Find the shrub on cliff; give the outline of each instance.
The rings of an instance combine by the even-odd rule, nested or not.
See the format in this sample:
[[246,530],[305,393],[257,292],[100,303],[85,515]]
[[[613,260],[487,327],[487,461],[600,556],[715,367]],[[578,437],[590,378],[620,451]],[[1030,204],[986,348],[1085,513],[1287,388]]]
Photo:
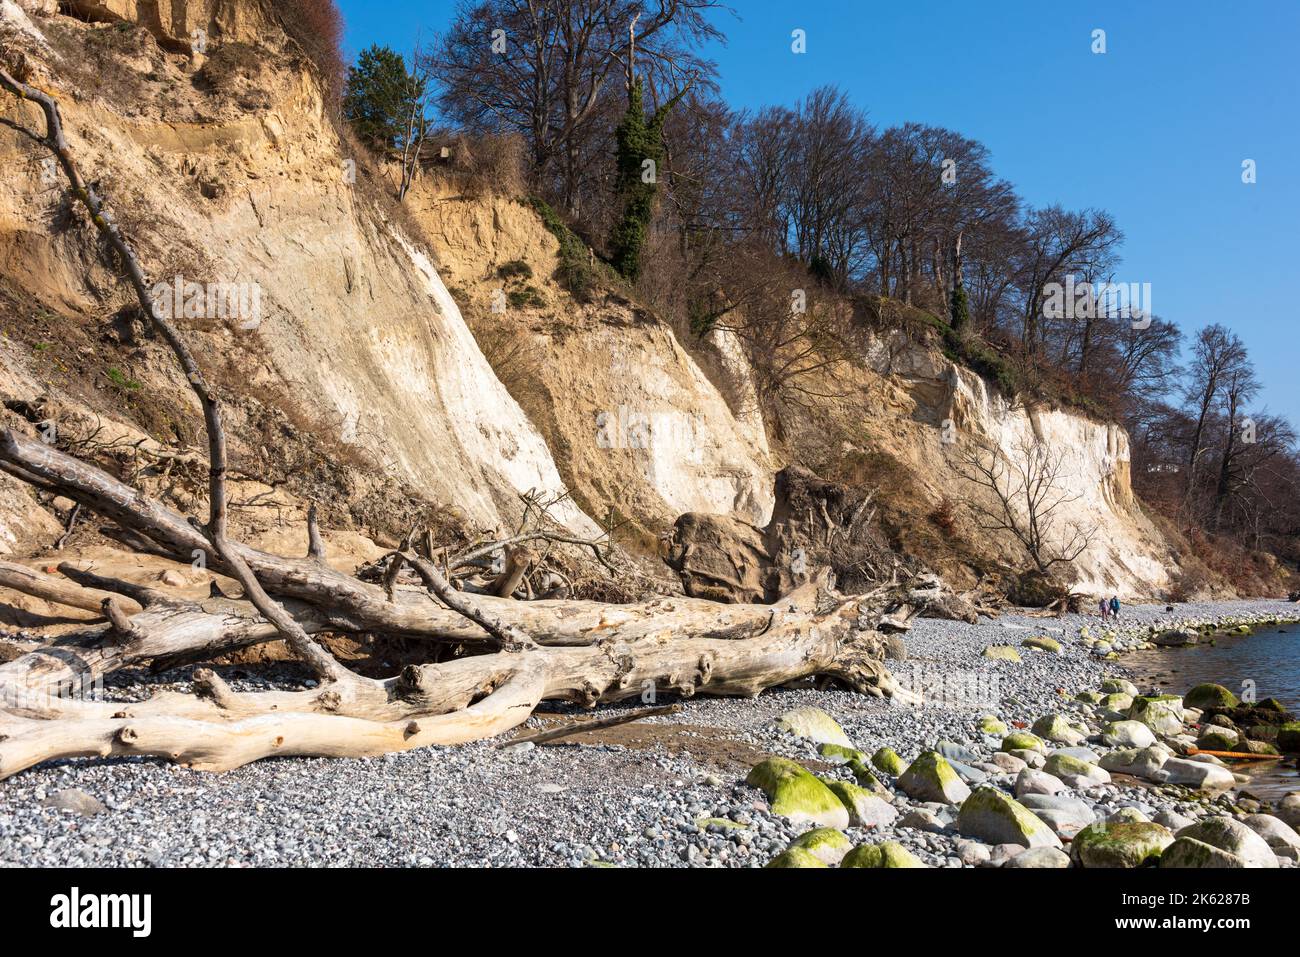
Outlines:
[[337,116],[340,112],[346,80],[346,65],[342,51],[344,28],[343,18],[334,0],[278,0],[269,6],[278,17],[286,33],[318,70],[324,89],[327,108],[331,114]]

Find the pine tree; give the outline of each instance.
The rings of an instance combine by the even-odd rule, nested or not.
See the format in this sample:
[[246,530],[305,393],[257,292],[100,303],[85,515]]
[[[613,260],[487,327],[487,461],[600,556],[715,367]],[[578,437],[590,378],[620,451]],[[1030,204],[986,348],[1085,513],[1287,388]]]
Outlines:
[[412,106],[422,94],[420,81],[409,73],[402,56],[387,46],[373,45],[360,54],[356,65],[350,68],[343,105],[344,115],[364,143],[378,150],[390,150],[398,147],[404,135]]

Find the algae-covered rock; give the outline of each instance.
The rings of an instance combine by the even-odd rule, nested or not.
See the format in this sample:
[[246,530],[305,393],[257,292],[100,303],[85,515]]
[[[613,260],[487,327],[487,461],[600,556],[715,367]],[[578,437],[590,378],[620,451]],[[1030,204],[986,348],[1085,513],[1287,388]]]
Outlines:
[[1055,776],[1073,788],[1085,788],[1107,783],[1111,780],[1109,772],[1099,766],[1067,754],[1056,752],[1047,757],[1043,770],[1047,773]]
[[979,787],[963,802],[957,818],[957,828],[963,835],[975,838],[990,844],[1017,844],[1024,847],[1059,847],[1061,841],[1048,825],[1021,804],[995,788]]
[[1174,840],[1174,835],[1165,827],[1157,823],[1140,821],[1105,821],[1091,824],[1079,831],[1072,843],[1069,855],[1084,868],[1136,868],[1159,857]]
[[1006,661],[1016,663],[1020,663],[1022,659],[1015,647],[1006,645],[989,645],[984,648],[981,653],[983,657],[998,660]]
[[1003,738],[999,751],[1010,752],[1025,750],[1045,753],[1046,749],[1044,742],[1034,734],[1022,731],[1014,731]]
[[841,862],[840,867],[873,868],[925,868],[924,863],[899,843],[890,841],[884,843],[860,845],[847,854]]
[[887,789],[879,780],[869,767],[862,762],[855,759],[851,761],[846,765],[853,774],[858,785],[872,793],[879,794],[887,793]]
[[1049,714],[1038,719],[1032,727],[1032,732],[1044,740],[1067,745],[1074,745],[1083,741],[1086,736],[1073,727],[1065,716],[1058,714]]
[[805,821],[832,828],[843,828],[848,826],[849,815],[839,798],[816,777],[800,765],[785,758],[771,758],[757,764],[748,775],[746,783],[763,791],[768,798],[772,812],[798,822]]
[[848,812],[850,827],[887,827],[897,819],[899,812],[892,804],[862,787],[845,781],[833,780],[824,782],[831,791],[837,796]]
[[938,802],[955,805],[965,800],[970,793],[970,789],[946,760],[938,752],[928,751],[922,753],[898,778],[898,787],[917,800]]
[[1281,725],[1278,730],[1276,742],[1276,746],[1283,751],[1289,753],[1295,753],[1300,752],[1300,722],[1293,721]]
[[1136,685],[1126,679],[1114,678],[1110,678],[1103,680],[1099,689],[1106,694],[1119,693],[1135,697],[1139,694],[1139,690]]
[[831,828],[822,827],[813,829],[802,834],[792,842],[787,849],[800,849],[808,851],[825,865],[837,865],[852,848],[852,843],[841,831]]
[[1026,638],[1021,642],[1022,646],[1046,651],[1059,654],[1062,653],[1062,647],[1059,642],[1051,638],[1044,636],[1032,636]]
[[1243,860],[1247,868],[1278,868],[1278,863],[1272,849],[1265,839],[1241,821],[1225,816],[1215,816],[1205,818],[1179,831],[1177,837],[1191,839],[1209,845]]
[[1221,685],[1210,683],[1203,683],[1192,688],[1184,697],[1184,705],[1189,708],[1194,708],[1202,710],[1219,707],[1233,708],[1239,704],[1238,698],[1228,689]]
[[1177,735],[1183,730],[1183,701],[1181,697],[1169,695],[1141,696],[1135,698],[1129,710],[1128,717],[1141,722],[1158,734],[1167,735]]
[[1197,741],[1197,747],[1202,750],[1236,752],[1240,744],[1240,735],[1234,730],[1229,728],[1211,725],[1204,728]]
[[811,852],[803,848],[795,847],[790,847],[766,864],[764,868],[825,868],[829,866]]
[[777,720],[778,727],[800,737],[822,744],[837,744],[847,748],[852,748],[853,744],[835,720],[823,710],[813,707],[802,707],[784,713]]
[[1103,710],[1127,715],[1133,704],[1134,696],[1123,692],[1107,693],[1100,701],[1099,705]]
[[830,762],[837,764],[843,764],[855,761],[864,762],[868,759],[864,753],[855,748],[833,743],[823,743],[818,748],[819,754]]
[[992,715],[985,715],[979,719],[978,728],[983,734],[998,735],[1005,734],[1008,729],[1006,724],[1000,719]]
[[1090,704],[1099,704],[1102,700],[1104,696],[1100,692],[1087,690],[1079,692],[1075,696],[1075,700]]
[[1177,837],[1163,852],[1160,859],[1160,868],[1200,869],[1205,868],[1233,868],[1240,869],[1248,866],[1244,859],[1199,840],[1189,837]]
[[889,747],[881,747],[871,756],[871,762],[878,770],[895,777],[901,775],[906,768],[906,764],[896,751]]
[[1103,731],[1103,741],[1107,744],[1115,747],[1128,748],[1142,748],[1149,747],[1155,744],[1157,740],[1153,731],[1143,723],[1132,720],[1123,720],[1108,724]]
[[1149,821],[1148,817],[1136,807],[1127,806],[1119,809],[1115,812],[1107,817],[1107,821],[1114,824],[1123,823],[1145,823]]

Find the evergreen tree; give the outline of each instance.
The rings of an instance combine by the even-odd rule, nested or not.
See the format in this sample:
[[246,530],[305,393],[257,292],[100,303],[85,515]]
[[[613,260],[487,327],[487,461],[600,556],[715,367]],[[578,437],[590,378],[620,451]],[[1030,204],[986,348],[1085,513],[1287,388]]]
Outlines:
[[642,270],[642,256],[654,210],[659,170],[664,158],[663,127],[671,110],[687,91],[680,92],[647,118],[644,108],[643,84],[638,80],[630,86],[628,108],[616,131],[616,147],[619,193],[624,203],[624,214],[612,231],[611,240],[614,268],[626,279],[635,283]]
[[390,150],[398,147],[404,135],[412,108],[422,94],[422,83],[409,72],[402,56],[387,46],[373,45],[360,54],[356,65],[350,68],[343,105],[344,115],[364,143],[378,150]]
[[953,330],[960,335],[964,335],[970,326],[970,317],[968,297],[963,285],[957,284],[952,292],[951,311],[951,325]]

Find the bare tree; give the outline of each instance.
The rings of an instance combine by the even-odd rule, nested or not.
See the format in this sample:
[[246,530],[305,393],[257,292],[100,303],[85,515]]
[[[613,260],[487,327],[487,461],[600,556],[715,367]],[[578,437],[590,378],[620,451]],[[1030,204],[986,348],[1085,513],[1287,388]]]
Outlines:
[[1097,525],[1085,526],[1064,516],[1067,507],[1082,497],[1068,490],[1063,451],[1038,440],[1018,442],[1013,455],[971,444],[959,453],[961,473],[965,479],[991,494],[995,504],[990,505],[973,498],[971,503],[979,524],[984,530],[1010,533],[1022,545],[1037,571],[1046,575],[1057,565],[1073,562],[1088,548],[1096,534]]
[[[705,14],[721,5],[711,0],[484,0],[460,3],[454,21],[431,55],[432,68],[442,85],[440,100],[443,111],[473,132],[519,132],[530,145],[534,177],[558,179],[557,189],[569,214],[577,213],[585,141],[609,84],[624,73],[630,43],[635,42],[637,58],[645,73],[653,105],[660,91],[681,89],[685,77],[711,78],[715,68],[693,51],[702,43],[722,37]],[[635,36],[628,34],[635,19]]]
[[422,55],[418,44],[412,57],[412,68],[407,76],[403,99],[407,114],[402,118],[404,130],[401,140],[399,201],[403,201],[420,167],[421,153],[430,128],[429,112],[433,96],[433,85],[428,58]]
[[1185,503],[1190,504],[1195,493],[1196,472],[1201,457],[1207,451],[1204,441],[1207,428],[1226,382],[1249,363],[1245,346],[1237,336],[1218,323],[1202,328],[1197,337],[1183,397],[1193,406],[1194,423],[1186,454],[1185,483]]

